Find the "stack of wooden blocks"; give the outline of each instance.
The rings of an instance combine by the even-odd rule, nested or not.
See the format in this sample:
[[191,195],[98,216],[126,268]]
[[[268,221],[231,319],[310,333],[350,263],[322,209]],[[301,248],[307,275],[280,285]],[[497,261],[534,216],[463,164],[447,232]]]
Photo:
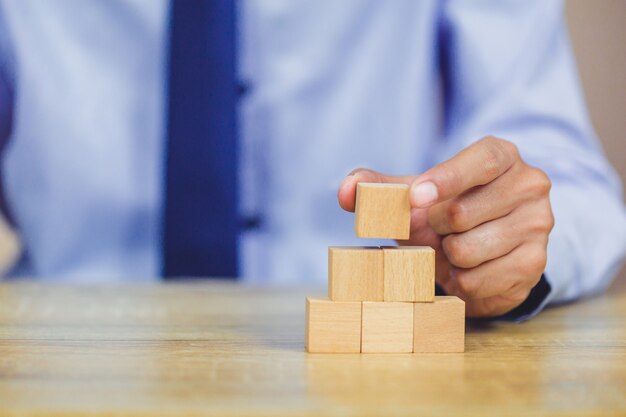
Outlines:
[[[328,247],[328,297],[307,297],[306,305],[305,349],[311,353],[464,352],[465,306],[463,301],[454,296],[435,296],[435,252],[431,247]],[[410,220],[409,187],[401,184],[358,183],[357,188],[355,216],[355,232],[359,237],[407,240],[410,232]]]

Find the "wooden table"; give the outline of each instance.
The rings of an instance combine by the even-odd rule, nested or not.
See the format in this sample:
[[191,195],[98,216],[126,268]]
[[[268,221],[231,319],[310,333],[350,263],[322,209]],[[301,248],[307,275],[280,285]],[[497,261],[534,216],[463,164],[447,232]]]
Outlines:
[[560,415],[565,416],[602,415],[626,415],[626,285],[618,285],[606,295],[581,303],[548,310],[527,324],[474,324],[468,328],[465,354],[384,354],[316,355],[303,353],[304,295],[313,295],[321,291],[258,289],[220,282],[109,286],[47,285],[28,283],[0,284],[0,415],[213,415],[218,416],[269,415],[466,415],[497,416]]

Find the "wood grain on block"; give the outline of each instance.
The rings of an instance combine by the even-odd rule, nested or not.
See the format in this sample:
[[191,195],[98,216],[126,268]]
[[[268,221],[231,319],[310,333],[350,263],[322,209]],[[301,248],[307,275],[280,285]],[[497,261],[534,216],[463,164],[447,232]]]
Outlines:
[[433,303],[414,303],[414,352],[443,352],[464,352],[465,330],[465,302],[454,296],[437,296]]
[[362,334],[361,351],[365,353],[404,353],[413,351],[413,316],[414,312],[412,303],[394,302],[363,302],[362,309]]
[[384,301],[427,302],[433,302],[435,291],[435,252],[431,247],[423,246],[383,247]]
[[378,247],[328,247],[328,286],[329,298],[334,301],[383,301],[383,250]]
[[305,349],[312,353],[359,353],[361,341],[361,302],[335,302],[326,298],[314,297],[307,297],[306,302],[305,335]]
[[409,238],[410,230],[410,218],[409,185],[403,184],[357,183],[355,217],[355,232],[357,236],[367,238],[383,238],[405,240]]

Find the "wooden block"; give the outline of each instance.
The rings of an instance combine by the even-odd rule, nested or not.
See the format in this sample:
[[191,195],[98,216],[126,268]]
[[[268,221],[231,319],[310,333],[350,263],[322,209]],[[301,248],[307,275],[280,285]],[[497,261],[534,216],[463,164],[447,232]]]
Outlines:
[[383,301],[383,250],[378,247],[328,247],[328,284],[329,298],[334,301]]
[[315,353],[359,353],[361,342],[361,302],[335,302],[326,298],[308,297],[306,301],[305,348],[308,352]]
[[367,238],[384,238],[405,240],[409,238],[410,230],[410,218],[409,185],[403,184],[358,183],[356,193],[355,220],[355,232],[357,236]]
[[365,353],[387,353],[396,352],[400,353],[413,351],[413,316],[414,312],[412,303],[392,302],[362,302],[362,334],[361,351]]
[[402,247],[383,247],[384,273],[384,301],[425,302],[433,302],[435,292],[435,252],[431,247],[421,246],[406,246]]
[[414,303],[414,352],[464,352],[465,328],[465,302],[454,296],[437,296],[433,303]]

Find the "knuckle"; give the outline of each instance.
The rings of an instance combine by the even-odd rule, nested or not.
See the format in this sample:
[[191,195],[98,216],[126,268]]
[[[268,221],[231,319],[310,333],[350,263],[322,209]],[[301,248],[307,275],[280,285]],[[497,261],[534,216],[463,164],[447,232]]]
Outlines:
[[518,146],[514,143],[509,141],[503,141],[504,145],[506,148],[509,155],[516,158],[520,158],[520,154]]
[[555,222],[554,217],[551,211],[549,211],[543,215],[536,217],[535,222],[533,229],[537,232],[541,234],[547,234],[553,229]]
[[482,284],[480,280],[479,280],[467,271],[457,271],[455,275],[455,282],[458,293],[465,299],[471,299],[476,298],[480,290]]
[[483,155],[483,159],[485,174],[490,177],[496,177],[503,171],[503,167],[509,165],[512,155],[516,153],[516,147],[510,142],[493,137],[487,137],[481,140]]
[[516,306],[520,304],[525,301],[528,297],[530,293],[530,289],[523,288],[525,289],[521,289],[515,290],[509,293],[506,297],[510,302]]
[[456,190],[461,188],[463,184],[463,175],[455,166],[449,165],[445,171],[441,172],[441,181],[445,184],[451,189]]
[[472,268],[480,264],[475,255],[476,251],[468,241],[464,234],[452,234],[454,235],[449,235],[442,239],[441,245],[448,261],[453,265],[460,268]]
[[492,136],[491,135],[483,138],[478,142],[481,143],[487,146],[497,144],[502,141],[502,140],[494,136]]
[[498,152],[495,147],[491,146],[485,149],[483,161],[485,174],[489,177],[497,177],[501,170],[501,166],[502,162]]
[[466,243],[464,238],[458,235],[449,235],[442,240],[442,245],[444,252],[450,263],[458,267],[465,268],[474,266],[472,262],[471,255],[472,252],[470,247]]
[[468,211],[464,204],[457,200],[454,200],[449,203],[446,215],[447,221],[451,230],[455,232],[460,232],[465,230],[467,225]]
[[530,179],[530,187],[532,192],[536,195],[543,196],[548,195],[552,186],[551,180],[545,172],[540,169],[534,167],[530,167],[528,175]]
[[528,220],[528,230],[529,232],[544,236],[549,234],[553,227],[554,227],[555,221],[552,211],[550,209],[544,210],[539,214],[533,216],[532,219]]
[[553,229],[555,225],[555,219],[552,210],[549,210],[548,214],[546,217],[547,221],[547,225],[546,223],[548,233],[550,233]]
[[534,250],[526,257],[524,264],[523,271],[525,275],[533,277],[542,273],[545,269],[547,262],[547,256],[546,249],[542,247]]

